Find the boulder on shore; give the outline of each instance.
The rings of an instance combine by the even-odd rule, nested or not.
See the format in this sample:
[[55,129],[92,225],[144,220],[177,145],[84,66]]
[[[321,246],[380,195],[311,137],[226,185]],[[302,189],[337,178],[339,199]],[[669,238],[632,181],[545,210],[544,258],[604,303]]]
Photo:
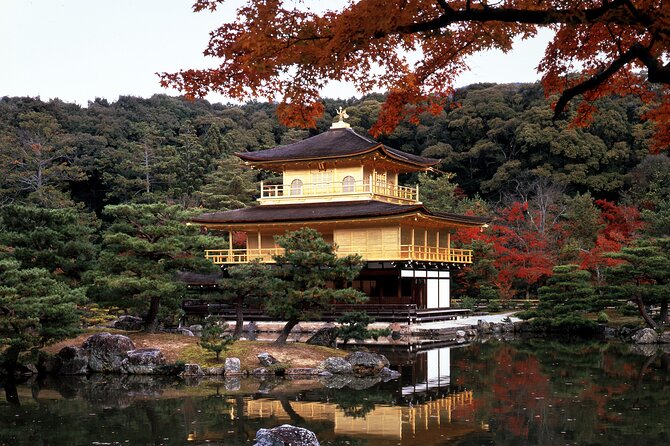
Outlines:
[[279,363],[279,361],[274,357],[270,354],[266,352],[261,353],[256,356],[259,360],[260,364],[264,367],[268,367]]
[[89,370],[88,366],[89,360],[88,352],[82,348],[71,346],[64,347],[56,354],[54,364],[51,371],[64,375],[83,375],[87,374]]
[[256,434],[254,446],[320,446],[317,437],[313,432],[306,429],[286,424],[270,429],[259,429]]
[[89,356],[88,365],[90,371],[99,372],[112,372],[119,373],[123,371],[122,364],[123,360],[127,357],[128,352],[136,349],[133,343],[128,337],[121,335],[115,335],[105,332],[95,334],[86,339],[82,345],[82,349],[86,350]]
[[224,368],[224,372],[225,376],[232,376],[241,374],[241,363],[239,358],[231,358],[225,358]]
[[116,329],[128,331],[138,331],[144,329],[144,320],[138,317],[127,315],[122,315],[113,323],[112,327]]
[[126,358],[122,360],[123,372],[131,374],[153,374],[157,373],[157,368],[166,365],[166,359],[163,353],[159,349],[151,348],[145,348],[128,351]]
[[319,368],[324,370],[333,374],[349,374],[353,373],[353,369],[351,363],[345,359],[340,357],[329,357],[321,362],[319,365]]
[[206,372],[204,372],[199,364],[185,364],[184,369],[181,373],[180,376],[185,377],[197,377],[204,376]]

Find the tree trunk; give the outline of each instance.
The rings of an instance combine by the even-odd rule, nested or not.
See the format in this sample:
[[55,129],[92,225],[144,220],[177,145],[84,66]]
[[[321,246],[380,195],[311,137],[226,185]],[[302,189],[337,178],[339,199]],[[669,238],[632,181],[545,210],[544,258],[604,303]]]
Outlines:
[[653,320],[648,314],[645,307],[643,300],[639,297],[636,297],[634,300],[638,307],[639,312],[642,317],[650,328],[655,329],[657,329],[657,325]]
[[151,298],[150,305],[145,321],[146,323],[145,331],[149,333],[155,333],[158,323],[158,314],[160,303],[160,297],[155,296]]
[[288,337],[291,331],[300,321],[296,319],[292,319],[287,322],[279,336],[274,342],[275,345],[285,345]]
[[3,360],[0,366],[6,371],[7,375],[11,377],[14,373],[18,362],[18,358],[20,353],[20,349],[13,347],[9,347],[2,356]]
[[661,301],[660,308],[660,322],[662,325],[666,325],[670,324],[669,314],[668,309],[668,301],[669,300],[665,299]]
[[239,340],[242,334],[243,330],[244,317],[243,310],[243,306],[242,299],[238,298],[236,305],[236,323],[235,328],[233,334],[233,340]]

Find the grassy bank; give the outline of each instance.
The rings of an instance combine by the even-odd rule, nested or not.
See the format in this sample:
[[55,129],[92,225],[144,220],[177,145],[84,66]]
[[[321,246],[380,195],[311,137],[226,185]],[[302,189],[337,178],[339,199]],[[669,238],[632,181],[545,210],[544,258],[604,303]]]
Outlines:
[[[343,356],[347,353],[341,350],[301,343],[292,343],[279,347],[270,342],[254,341],[238,341],[231,345],[227,352],[221,352],[221,358],[217,363],[215,354],[200,347],[198,343],[199,338],[175,334],[158,333],[152,334],[141,332],[129,332],[114,330],[104,330],[117,334],[121,334],[129,337],[137,348],[158,348],[163,352],[169,362],[182,361],[186,363],[197,363],[204,367],[218,366],[223,365],[226,357],[235,357],[240,358],[242,369],[251,370],[260,366],[257,357],[259,353],[268,352],[288,367],[294,368],[313,367],[326,358],[333,356]],[[101,331],[89,331],[77,337],[63,341],[45,348],[44,351],[54,354],[67,345],[80,346],[87,337]]]

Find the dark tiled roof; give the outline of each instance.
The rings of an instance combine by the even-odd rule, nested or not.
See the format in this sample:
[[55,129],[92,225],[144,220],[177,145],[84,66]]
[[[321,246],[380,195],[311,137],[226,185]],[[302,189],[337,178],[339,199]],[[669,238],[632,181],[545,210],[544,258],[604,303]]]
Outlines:
[[452,214],[432,212],[420,204],[412,205],[401,205],[371,200],[366,201],[321,203],[312,203],[281,205],[263,205],[247,208],[214,213],[207,213],[193,219],[192,221],[198,223],[216,223],[225,224],[248,223],[297,222],[304,221],[350,219],[392,216],[418,212],[459,223],[471,225],[481,225],[487,223],[490,219]]
[[209,274],[203,274],[194,272],[186,271],[177,272],[177,279],[182,282],[192,285],[216,285],[219,280],[223,277],[223,275],[220,270],[215,273]]
[[424,166],[431,166],[437,164],[439,160],[422,157],[400,151],[386,146],[369,138],[360,135],[351,129],[333,129],[295,143],[255,152],[236,153],[243,160],[254,162],[267,162],[293,160],[326,159],[358,155],[375,150],[385,151],[390,157],[406,163]]

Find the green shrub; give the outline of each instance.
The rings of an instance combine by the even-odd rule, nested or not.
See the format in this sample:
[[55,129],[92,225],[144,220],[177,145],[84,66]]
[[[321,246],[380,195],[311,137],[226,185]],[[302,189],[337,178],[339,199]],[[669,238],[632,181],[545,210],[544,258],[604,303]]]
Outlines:
[[598,315],[597,318],[597,322],[603,324],[605,324],[609,322],[609,318],[607,314],[606,313],[601,311]]
[[487,311],[495,313],[501,311],[501,305],[499,300],[491,300],[487,305],[486,310],[487,308]]
[[461,298],[459,303],[459,307],[463,309],[467,309],[474,310],[477,304],[477,300],[475,298],[468,296]]
[[359,341],[363,341],[366,339],[372,338],[375,340],[382,336],[387,336],[391,334],[390,329],[368,329],[367,326],[375,321],[366,312],[346,312],[336,321],[341,324],[338,330],[338,337],[342,338],[345,345],[350,339]]
[[203,329],[202,335],[199,344],[203,348],[216,354],[216,360],[219,361],[220,353],[227,350],[234,341],[231,335],[225,335],[224,333],[229,326],[226,324],[220,325],[216,323],[208,323]]

